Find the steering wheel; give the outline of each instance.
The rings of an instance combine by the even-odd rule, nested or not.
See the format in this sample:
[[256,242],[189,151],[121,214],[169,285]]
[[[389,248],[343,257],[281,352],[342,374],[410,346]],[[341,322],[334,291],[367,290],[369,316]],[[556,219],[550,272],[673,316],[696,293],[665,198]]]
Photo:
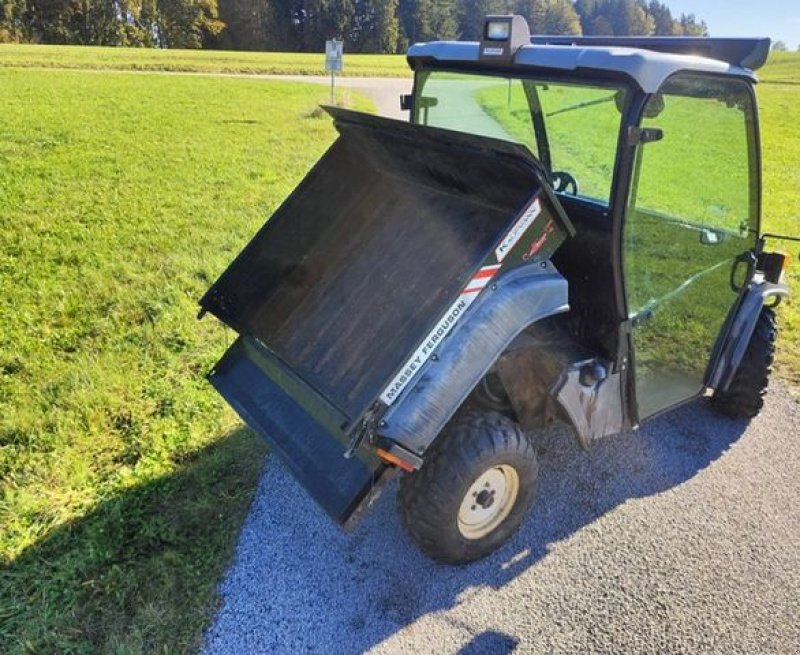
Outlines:
[[574,196],[578,196],[578,182],[571,174],[563,171],[561,171],[552,173],[552,178],[554,190],[559,193],[568,194]]

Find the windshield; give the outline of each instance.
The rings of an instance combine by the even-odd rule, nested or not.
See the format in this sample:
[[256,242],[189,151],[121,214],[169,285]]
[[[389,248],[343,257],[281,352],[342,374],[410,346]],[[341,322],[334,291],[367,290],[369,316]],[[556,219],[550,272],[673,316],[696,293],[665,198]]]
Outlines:
[[418,74],[413,120],[417,123],[512,141],[526,145],[554,175],[556,191],[599,201],[607,205],[610,197],[622,108],[625,102],[625,89],[621,87],[580,84],[438,71]]

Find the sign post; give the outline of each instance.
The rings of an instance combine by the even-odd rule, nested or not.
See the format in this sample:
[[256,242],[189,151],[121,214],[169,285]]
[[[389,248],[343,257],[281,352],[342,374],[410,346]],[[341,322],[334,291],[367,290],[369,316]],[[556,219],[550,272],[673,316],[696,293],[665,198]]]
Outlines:
[[337,73],[342,71],[343,65],[343,42],[338,40],[326,40],[325,61],[326,72],[330,72],[331,76],[331,105],[335,104],[335,77]]

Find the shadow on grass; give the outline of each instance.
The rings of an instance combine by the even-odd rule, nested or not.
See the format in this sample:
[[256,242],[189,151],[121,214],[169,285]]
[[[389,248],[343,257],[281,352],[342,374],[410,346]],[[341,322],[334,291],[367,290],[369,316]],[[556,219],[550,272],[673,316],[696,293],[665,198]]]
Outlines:
[[99,504],[92,512],[58,528],[26,550],[0,573],[0,652],[124,652],[195,652],[202,632],[215,611],[216,585],[230,557],[260,472],[266,450],[259,438],[247,430],[238,429],[182,461],[179,472],[132,488]]
[[[538,503],[518,533],[493,556],[469,566],[450,567],[434,564],[417,551],[401,528],[392,493],[388,491],[352,536],[338,531],[275,460],[268,463],[241,536],[234,564],[221,584],[223,606],[206,638],[205,653],[288,652],[359,653],[395,637],[404,640],[415,632],[411,624],[423,616],[440,615],[480,588],[500,589],[544,560],[555,543],[565,540],[630,499],[650,497],[680,485],[717,460],[744,432],[748,424],[720,418],[703,402],[695,402],[649,422],[640,432],[624,434],[598,441],[589,455],[581,451],[567,430],[557,429],[542,435],[539,445],[541,469]],[[465,626],[465,653],[501,653],[513,650],[518,636],[491,632],[469,635],[474,626]]]

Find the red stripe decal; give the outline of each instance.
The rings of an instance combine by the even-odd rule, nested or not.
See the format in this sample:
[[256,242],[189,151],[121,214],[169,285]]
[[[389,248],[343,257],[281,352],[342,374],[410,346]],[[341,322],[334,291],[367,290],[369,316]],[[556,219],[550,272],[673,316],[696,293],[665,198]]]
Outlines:
[[480,270],[472,279],[475,280],[486,278],[490,278],[499,270],[500,266],[493,266],[491,267],[486,267]]

